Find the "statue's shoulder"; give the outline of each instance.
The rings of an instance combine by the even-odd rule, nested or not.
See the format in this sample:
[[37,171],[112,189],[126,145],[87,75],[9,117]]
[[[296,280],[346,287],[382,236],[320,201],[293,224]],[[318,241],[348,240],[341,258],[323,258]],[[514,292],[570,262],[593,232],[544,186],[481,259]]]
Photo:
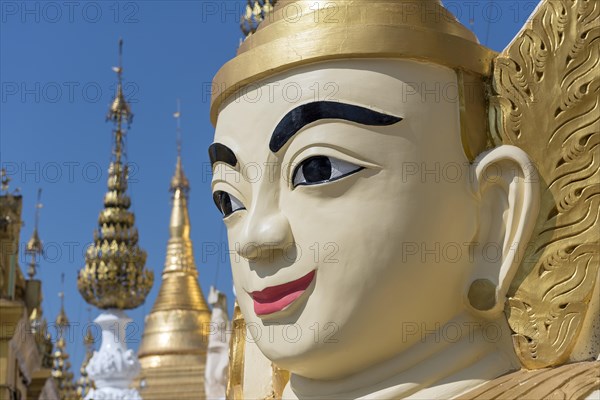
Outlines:
[[535,370],[528,370],[524,369],[504,375],[484,384],[476,389],[457,398],[460,400],[473,400],[496,399],[508,400],[515,399],[555,399],[576,400],[593,399],[600,389],[600,360],[567,364],[552,368],[546,368]]

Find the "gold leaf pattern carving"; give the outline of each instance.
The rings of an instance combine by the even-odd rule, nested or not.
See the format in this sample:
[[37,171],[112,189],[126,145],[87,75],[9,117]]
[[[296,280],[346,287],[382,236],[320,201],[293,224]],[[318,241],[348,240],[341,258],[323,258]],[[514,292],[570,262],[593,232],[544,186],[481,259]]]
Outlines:
[[600,5],[597,0],[544,0],[527,24],[509,46],[495,61],[490,102],[490,129],[496,144],[510,144],[520,147],[528,153],[539,172],[542,197],[539,214],[531,241],[524,254],[524,259],[514,280],[506,307],[510,326],[514,333],[515,348],[524,366],[528,368],[539,368],[561,364],[567,360],[580,330],[598,275],[600,236],[598,232],[600,213]]

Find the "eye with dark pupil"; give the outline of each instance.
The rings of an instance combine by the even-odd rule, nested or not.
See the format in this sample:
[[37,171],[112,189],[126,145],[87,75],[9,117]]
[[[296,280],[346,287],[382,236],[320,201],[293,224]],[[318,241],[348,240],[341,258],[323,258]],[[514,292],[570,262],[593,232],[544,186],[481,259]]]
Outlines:
[[224,192],[221,192],[219,196],[220,209],[224,215],[228,215],[232,213],[233,211],[232,206],[231,199],[228,193]]
[[321,156],[317,156],[309,159],[304,162],[302,166],[302,172],[307,183],[315,183],[325,181],[331,178],[332,170],[331,162],[329,157]]
[[234,213],[239,210],[245,209],[242,202],[233,195],[223,191],[215,191],[213,195],[213,199],[217,207],[224,217]]

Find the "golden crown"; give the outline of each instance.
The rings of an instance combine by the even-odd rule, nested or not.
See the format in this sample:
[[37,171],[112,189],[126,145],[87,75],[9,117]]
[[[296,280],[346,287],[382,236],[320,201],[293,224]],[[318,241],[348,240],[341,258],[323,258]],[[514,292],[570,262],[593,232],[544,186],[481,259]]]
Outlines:
[[325,60],[355,58],[407,58],[429,61],[479,75],[488,76],[496,53],[479,44],[474,34],[464,26],[437,0],[279,0],[267,16],[264,11],[273,3],[263,0],[262,4],[255,0],[247,5],[247,14],[242,19],[242,25],[253,23],[251,30],[247,25],[242,31],[251,33],[238,49],[237,56],[225,64],[214,77],[211,105],[211,121],[216,124],[219,109],[225,100],[244,86],[294,67]]

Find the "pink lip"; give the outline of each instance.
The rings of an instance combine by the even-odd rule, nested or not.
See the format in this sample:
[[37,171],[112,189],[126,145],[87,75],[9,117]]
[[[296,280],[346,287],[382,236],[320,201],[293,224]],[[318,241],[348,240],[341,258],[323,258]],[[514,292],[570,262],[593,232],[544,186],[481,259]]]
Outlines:
[[257,315],[265,315],[274,313],[282,310],[291,304],[302,295],[312,282],[315,276],[316,271],[314,270],[306,275],[294,281],[280,285],[268,287],[261,291],[257,291],[250,293],[254,301],[254,310]]

